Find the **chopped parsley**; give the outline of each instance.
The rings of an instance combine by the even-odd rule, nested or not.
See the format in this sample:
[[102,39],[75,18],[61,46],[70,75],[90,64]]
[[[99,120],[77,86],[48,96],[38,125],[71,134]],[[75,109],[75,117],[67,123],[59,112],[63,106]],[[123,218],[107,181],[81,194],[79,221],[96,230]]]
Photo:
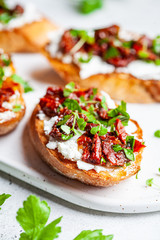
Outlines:
[[125,154],[126,158],[127,158],[132,161],[136,160],[135,159],[134,154],[132,149],[122,148],[122,146],[118,144],[114,145],[112,147],[115,152],[117,152],[123,150]]
[[[6,200],[10,197],[12,196],[10,194],[6,194],[4,193],[0,195],[0,206],[2,206]],[[1,207],[0,209],[1,211]]]
[[117,48],[113,47],[110,47],[106,52],[104,56],[104,59],[107,60],[113,58],[118,57],[120,54]]
[[87,31],[83,30],[79,30],[74,29],[70,30],[71,35],[74,37],[80,38],[81,39],[85,42],[89,44],[93,44],[95,42],[95,38],[94,37],[89,35]]
[[76,91],[75,87],[75,83],[74,82],[70,82],[70,83],[66,85],[63,91],[63,93],[64,97],[68,97],[72,92]]
[[158,130],[154,132],[154,136],[158,138],[160,138],[160,130]]
[[24,89],[25,94],[26,93],[32,91],[33,91],[33,90],[32,86],[31,88],[28,82],[23,80],[21,77],[15,74],[14,73],[11,77],[12,80],[17,83],[21,84]]

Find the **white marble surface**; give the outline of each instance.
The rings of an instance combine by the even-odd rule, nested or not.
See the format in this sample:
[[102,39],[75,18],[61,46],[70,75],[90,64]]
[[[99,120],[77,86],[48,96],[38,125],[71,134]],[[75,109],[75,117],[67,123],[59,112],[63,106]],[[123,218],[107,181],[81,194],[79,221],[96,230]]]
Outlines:
[[[50,220],[63,215],[62,226],[62,233],[59,239],[64,240],[72,240],[81,230],[88,229],[103,228],[105,234],[109,234],[113,233],[115,236],[114,240],[139,240],[143,239],[148,240],[160,240],[160,213],[136,214],[135,215],[102,213],[85,209],[66,202],[34,188],[5,174],[0,171],[0,193],[6,192],[12,194],[12,198],[8,199],[0,213],[0,240],[9,240],[18,239],[19,234],[21,229],[15,219],[17,209],[22,206],[22,202],[31,194],[35,194],[45,200],[47,200],[52,209]],[[107,0],[104,9],[87,16],[83,16],[76,12],[72,7],[73,0],[34,0],[42,11],[45,13],[58,24],[65,26],[86,27],[97,27],[108,24],[115,23],[120,23],[124,28],[139,32],[145,32],[150,35],[154,35],[158,34],[158,28],[160,20],[159,10],[160,8],[160,0]]]

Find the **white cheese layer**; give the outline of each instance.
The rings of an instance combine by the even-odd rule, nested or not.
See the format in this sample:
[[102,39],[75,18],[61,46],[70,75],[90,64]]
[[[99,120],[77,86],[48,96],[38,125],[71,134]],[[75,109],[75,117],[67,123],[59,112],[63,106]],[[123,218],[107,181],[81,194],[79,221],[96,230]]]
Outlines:
[[[26,24],[32,23],[32,22],[36,21],[40,21],[42,19],[42,15],[40,14],[32,3],[22,4],[20,3],[24,9],[24,13],[22,15],[18,16],[17,17],[12,19],[9,23],[5,24],[0,23],[0,30],[11,30],[15,28],[18,28]],[[15,4],[14,4],[10,1],[8,4],[10,8],[14,8]]]
[[16,116],[14,112],[7,110],[9,111],[7,111],[0,113],[0,123],[6,122],[7,121],[15,117]]
[[[14,95],[11,96],[9,100],[10,101],[6,101],[2,103],[2,108],[3,106],[6,110],[7,108],[7,111],[0,113],[0,123],[2,123],[11,119],[15,117],[16,115],[12,110],[15,104],[20,104],[19,100],[18,99],[20,95],[19,91],[16,90]],[[21,107],[24,108],[24,106]]]
[[[79,57],[86,58],[86,54],[79,52],[76,53],[72,55],[68,54],[62,54],[59,50],[59,43],[64,30],[62,29],[59,30],[55,31],[49,35],[50,43],[46,48],[46,49],[49,53],[51,57],[55,57],[61,60],[65,63],[69,64],[73,62],[74,63],[80,68],[80,72],[79,72],[81,79],[84,79],[96,74],[102,74],[111,73],[115,71],[124,73],[128,73],[131,74],[137,78],[144,80],[149,80],[151,79],[156,80],[160,80],[160,66],[158,66],[153,63],[148,63],[140,60],[136,60],[130,63],[129,63],[127,67],[117,68],[116,68],[112,65],[107,63],[100,58],[102,57],[97,56],[93,56],[91,60],[87,63],[82,63],[77,59],[81,58]],[[120,37],[128,41],[134,38],[136,40],[141,35],[132,33],[122,30],[120,30],[120,34],[119,32]]]
[[[88,171],[89,170],[93,169],[97,172],[103,171],[107,171],[107,168],[99,166],[98,166],[81,161],[83,151],[82,149],[78,149],[77,139],[79,138],[79,135],[76,135],[70,139],[66,141],[57,141],[52,138],[50,138],[50,140],[46,145],[47,148],[53,150],[57,149],[59,153],[60,153],[64,156],[63,157],[69,160],[74,161],[77,163],[77,167],[80,169]],[[56,117],[53,117],[49,120],[44,120],[44,131],[46,135],[48,135],[52,128],[52,127],[57,119],[57,115]],[[41,112],[40,114],[42,114]]]

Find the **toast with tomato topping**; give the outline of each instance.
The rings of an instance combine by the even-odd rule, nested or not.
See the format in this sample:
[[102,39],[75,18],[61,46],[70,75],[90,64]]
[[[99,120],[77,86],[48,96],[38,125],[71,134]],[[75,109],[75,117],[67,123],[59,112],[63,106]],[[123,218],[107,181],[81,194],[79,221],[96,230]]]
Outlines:
[[37,12],[32,4],[28,4],[23,6],[19,5],[14,5],[14,7],[11,7],[2,2],[0,8],[0,48],[3,48],[5,52],[11,53],[12,52],[36,52],[45,45],[48,41],[48,33],[56,28],[54,24],[53,24],[47,19],[42,15]]
[[23,117],[25,113],[25,105],[24,100],[22,96],[23,92],[23,89],[21,85],[18,80],[21,79],[15,73],[15,68],[14,70],[13,64],[9,55],[5,53],[1,52],[3,51],[1,49],[0,60],[0,135],[3,135],[13,130],[18,124]]
[[[104,93],[98,94],[96,88],[84,89],[78,89],[72,81],[63,89],[56,87],[49,87],[44,97],[40,99],[39,103],[34,110],[30,120],[29,127],[31,140],[37,152],[50,167],[66,177],[77,180],[89,185],[106,187],[116,184],[125,179],[135,174],[139,171],[142,158],[142,153],[144,146],[142,138],[142,131],[137,122],[130,119],[129,115],[126,111],[126,104],[122,101],[120,105],[116,106],[114,102],[110,99],[109,95]],[[131,124],[134,126],[134,134],[130,133],[124,128]]]
[[143,103],[160,102],[160,61],[158,45],[159,41],[159,36],[154,39],[149,38],[145,35],[139,35],[123,31],[117,24],[106,28],[90,31],[71,29],[65,31],[60,30],[54,33],[49,44],[41,51],[47,58],[56,72],[67,82],[73,81],[83,88],[94,86],[109,93],[112,98],[118,100],[124,100],[128,102]]

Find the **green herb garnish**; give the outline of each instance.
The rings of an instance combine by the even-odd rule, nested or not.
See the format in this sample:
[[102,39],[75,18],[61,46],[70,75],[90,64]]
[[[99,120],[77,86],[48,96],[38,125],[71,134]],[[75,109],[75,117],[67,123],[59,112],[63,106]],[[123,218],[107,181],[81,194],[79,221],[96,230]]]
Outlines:
[[77,37],[81,39],[85,42],[89,44],[93,44],[95,42],[95,38],[94,37],[89,35],[87,31],[83,30],[79,30],[74,29],[70,30],[70,32],[73,37]]
[[23,207],[18,210],[16,218],[19,223],[25,232],[21,233],[20,238],[22,240],[32,239],[33,240],[44,240],[44,239],[48,240],[52,240],[58,237],[60,232],[61,232],[61,227],[57,226],[57,224],[61,221],[61,217],[51,222],[50,224],[46,225],[47,222],[50,215],[50,208],[47,203],[46,201],[42,201],[37,197],[33,195],[30,195],[27,199],[27,200],[23,202]]
[[120,146],[122,145],[117,144],[115,145],[112,146],[112,147],[115,152],[117,152],[122,150],[124,149]]
[[123,148],[124,152],[126,156],[129,160],[134,161],[135,159],[133,151],[130,149]]
[[153,49],[154,53],[159,54],[160,54],[160,36],[157,36],[153,41]]
[[98,230],[92,230],[94,231],[89,230],[85,230],[83,231],[75,238],[72,240],[112,240],[114,236],[112,235],[103,235],[102,231],[104,230],[100,229]]
[[81,0],[80,5],[80,12],[84,14],[88,14],[96,10],[101,8],[103,5],[103,0]]
[[87,123],[85,122],[83,118],[78,118],[77,121],[78,126],[80,130],[84,131]]
[[104,96],[103,97],[101,103],[102,108],[104,108],[107,112],[108,110],[108,108],[106,104],[106,100]]
[[80,106],[79,105],[78,101],[73,99],[66,99],[63,104],[64,106],[73,111],[78,110],[78,112],[82,112],[82,110]]
[[84,63],[89,63],[92,58],[92,53],[89,53],[87,58],[85,58],[81,56],[78,60],[79,62]]
[[126,139],[126,144],[129,144],[133,152],[134,148],[135,142],[134,136],[127,136]]
[[149,57],[149,53],[148,52],[144,50],[140,50],[139,52],[138,50],[138,56],[143,59],[145,59]]
[[139,169],[136,175],[136,179],[138,179],[139,170],[140,171],[142,170],[140,169]]
[[14,106],[12,110],[13,112],[17,112],[21,111],[22,107],[22,105],[21,104],[18,104],[14,105]]
[[66,133],[66,134],[70,134],[70,132],[71,130],[69,126],[65,125],[61,125],[61,127],[62,131]]
[[[10,194],[6,194],[4,193],[0,195],[0,206],[2,206],[6,200],[10,197],[12,196]],[[1,207],[0,209],[1,211]]]
[[118,57],[120,54],[117,48],[113,47],[110,47],[106,52],[104,56],[104,59],[107,60],[113,58]]
[[33,91],[33,90],[32,86],[31,88],[28,82],[23,80],[21,77],[15,74],[14,73],[11,77],[13,81],[22,85],[24,89],[25,94],[26,93],[32,91]]
[[64,97],[68,97],[72,92],[76,91],[75,87],[75,83],[74,82],[70,82],[70,83],[66,85],[63,91],[63,93]]
[[158,131],[155,131],[154,136],[158,138],[160,138],[160,130],[156,130]]

